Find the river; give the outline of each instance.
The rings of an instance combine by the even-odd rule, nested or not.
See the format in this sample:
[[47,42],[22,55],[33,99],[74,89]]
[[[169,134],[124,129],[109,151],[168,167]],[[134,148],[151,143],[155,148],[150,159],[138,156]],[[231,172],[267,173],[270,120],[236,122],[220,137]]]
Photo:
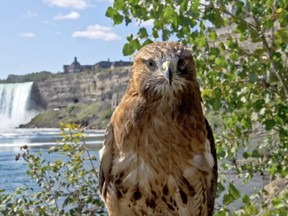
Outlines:
[[[28,145],[29,147],[30,153],[35,153],[40,152],[44,159],[54,161],[60,156],[56,153],[52,154],[47,154],[50,147],[57,144],[56,141],[61,139],[60,133],[60,129],[0,129],[0,189],[4,189],[7,193],[11,192],[20,186],[32,184],[32,182],[29,177],[26,173],[27,169],[27,163],[21,158],[16,162],[15,157],[18,153],[22,153],[20,147],[24,145]],[[102,144],[104,137],[104,131],[87,130],[85,133],[85,137],[86,143],[93,152],[98,156],[98,150]]]

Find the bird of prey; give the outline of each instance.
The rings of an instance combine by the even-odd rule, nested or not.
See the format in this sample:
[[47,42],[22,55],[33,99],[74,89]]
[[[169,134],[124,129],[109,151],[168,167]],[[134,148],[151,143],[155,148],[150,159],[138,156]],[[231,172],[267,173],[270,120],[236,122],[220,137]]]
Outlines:
[[100,151],[99,189],[110,216],[159,215],[159,216],[174,215],[186,216],[212,215],[213,211],[217,177],[217,167],[214,141],[211,129],[202,111],[200,90],[196,78],[195,67],[191,52],[182,44],[175,42],[156,42],[145,46],[136,54],[131,70],[128,86],[124,96],[112,115],[110,123],[107,129],[103,147]]

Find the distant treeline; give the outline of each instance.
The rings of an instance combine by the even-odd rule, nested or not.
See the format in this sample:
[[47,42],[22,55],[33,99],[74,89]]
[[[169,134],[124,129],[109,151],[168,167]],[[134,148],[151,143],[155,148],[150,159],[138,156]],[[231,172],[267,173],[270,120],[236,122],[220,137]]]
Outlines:
[[43,81],[50,78],[55,77],[60,77],[69,75],[72,76],[78,76],[82,74],[89,73],[97,73],[105,71],[108,73],[114,72],[118,70],[122,67],[118,67],[116,68],[98,68],[97,71],[93,70],[86,70],[80,73],[54,73],[47,71],[36,72],[24,75],[8,75],[7,79],[5,80],[1,80],[0,78],[0,83],[17,83],[37,81]]
[[57,75],[47,71],[43,71],[41,72],[37,72],[24,75],[9,75],[6,80],[0,80],[0,83],[18,83],[25,82],[38,81],[42,81],[47,79],[51,77]]

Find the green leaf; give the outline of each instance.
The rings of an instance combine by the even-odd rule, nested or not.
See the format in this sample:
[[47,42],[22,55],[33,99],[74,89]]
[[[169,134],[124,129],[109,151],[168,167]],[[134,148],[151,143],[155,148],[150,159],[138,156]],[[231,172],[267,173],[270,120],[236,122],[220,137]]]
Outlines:
[[129,42],[125,44],[122,51],[124,55],[130,55],[134,53],[135,51],[136,50],[140,48],[140,44],[138,39],[133,39],[135,40],[130,40]]
[[189,0],[182,0],[180,6],[180,10],[182,13],[186,11],[187,11],[188,1]]
[[226,59],[224,55],[219,55],[221,56],[217,57],[215,61],[216,65],[220,66],[221,67],[226,67],[227,63]]
[[116,13],[113,17],[114,23],[114,25],[121,24],[124,18],[123,16],[117,13],[117,15]]
[[233,202],[241,197],[240,191],[231,183],[229,183],[228,188],[228,194],[225,194],[223,198],[223,203],[227,205]]
[[269,174],[272,175],[276,173],[277,169],[277,164],[275,163],[270,167],[269,172]]
[[251,204],[249,196],[246,194],[242,197],[242,202],[246,204],[246,205],[250,205]]
[[199,9],[199,4],[200,0],[193,0],[192,3],[192,8],[194,13],[197,13]]
[[71,146],[66,144],[65,143],[62,147],[62,150],[65,151],[70,151],[71,150]]
[[125,44],[122,51],[123,55],[125,56],[133,54],[135,50],[133,48],[129,42]]
[[258,77],[256,72],[255,71],[251,71],[249,74],[249,82],[253,84],[258,80]]
[[[108,17],[112,18],[115,12],[114,11],[113,6],[112,8],[111,6],[107,8],[105,16],[106,15]],[[64,126],[63,122],[62,125],[63,126]]]
[[277,124],[276,123],[274,119],[269,119],[264,121],[265,128],[266,130],[270,130],[274,128],[273,127]]
[[214,42],[215,41],[217,36],[215,31],[213,31],[209,33],[209,37],[210,41]]
[[114,23],[114,25],[121,24],[123,21],[124,17],[118,13],[118,11],[113,9],[112,7],[108,7],[107,11],[106,9],[106,14],[104,14],[108,17],[112,18],[112,19]]
[[158,38],[159,36],[158,31],[157,30],[153,28],[152,32],[152,36],[155,38]]
[[228,194],[224,194],[222,202],[226,205],[227,205],[233,202],[234,201],[232,196]]
[[257,100],[255,103],[254,101],[253,107],[256,112],[258,112],[263,108],[265,104],[265,100],[264,99],[261,99]]
[[216,212],[212,215],[217,216],[227,216],[228,215],[227,211],[223,210],[221,210]]
[[258,151],[259,150],[254,149],[252,152],[252,157],[257,158],[259,158],[261,156]]
[[217,185],[217,196],[218,198],[220,194],[224,191],[225,191],[225,186],[224,188],[223,184],[219,183]]
[[244,153],[243,151],[243,156],[246,160],[248,157],[251,157],[251,153],[245,151]]
[[206,40],[204,36],[202,37],[195,38],[195,44],[200,47],[202,47],[206,44]]
[[57,166],[60,166],[62,163],[60,159],[57,159],[55,162],[56,167]]
[[228,190],[229,188],[229,193],[236,199],[240,198],[241,196],[240,191],[233,185],[235,184],[229,183]]
[[143,27],[139,29],[138,34],[138,35],[141,39],[149,37],[148,36],[148,34],[146,28]]
[[113,5],[115,9],[120,10],[126,9],[125,8],[126,6],[125,1],[115,0],[117,1],[113,1]]
[[220,28],[223,24],[224,23],[223,19],[221,15],[221,12],[217,9],[213,7],[210,8],[210,9],[205,12],[207,12],[206,14],[206,18],[214,25],[218,28]]
[[144,46],[148,44],[153,43],[153,41],[149,39],[148,39],[143,43],[143,47]]
[[169,7],[166,7],[164,11],[163,18],[167,19],[172,17],[174,14],[175,13],[173,8],[171,6],[167,6]]
[[163,29],[162,32],[162,39],[163,41],[167,41],[169,39],[170,35],[170,31],[167,29]]
[[272,203],[273,207],[278,208],[283,206],[281,205],[285,204],[283,202],[283,198],[275,197],[273,198],[272,199]]

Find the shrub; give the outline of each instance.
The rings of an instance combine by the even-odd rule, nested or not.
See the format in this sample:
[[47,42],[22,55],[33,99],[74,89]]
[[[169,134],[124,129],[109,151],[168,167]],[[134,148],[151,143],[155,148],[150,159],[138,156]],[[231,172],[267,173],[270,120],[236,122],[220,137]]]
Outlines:
[[28,187],[19,188],[10,194],[6,194],[4,190],[0,190],[0,215],[31,215],[35,216],[54,215],[105,215],[105,209],[98,193],[98,174],[95,166],[96,156],[89,152],[85,141],[83,131],[78,125],[72,124],[62,125],[60,127],[62,139],[57,145],[53,146],[49,149],[49,153],[60,155],[61,159],[59,158],[54,161],[48,161],[42,158],[40,153],[35,155],[29,153],[29,146],[21,146],[22,151],[21,158],[27,162],[28,169],[27,173],[30,177],[38,186],[33,193]]

